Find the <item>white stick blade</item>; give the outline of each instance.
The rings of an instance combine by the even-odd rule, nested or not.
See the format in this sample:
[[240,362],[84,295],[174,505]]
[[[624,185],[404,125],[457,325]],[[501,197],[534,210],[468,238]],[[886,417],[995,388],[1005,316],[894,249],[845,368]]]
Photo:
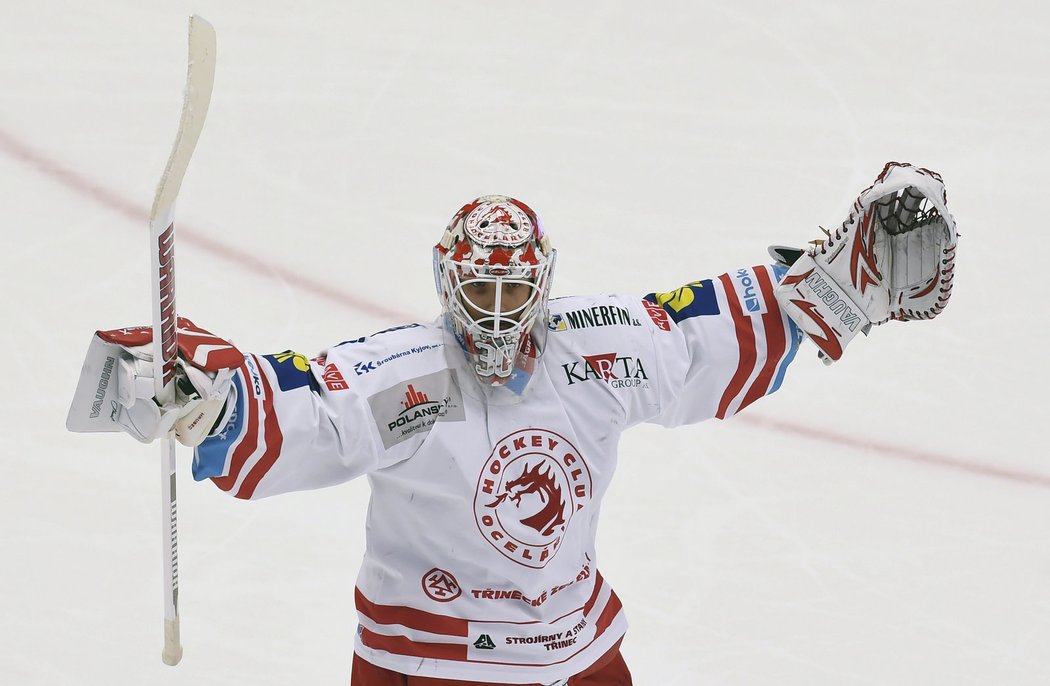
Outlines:
[[[178,194],[190,160],[204,125],[212,94],[215,73],[216,39],[214,28],[209,22],[197,15],[192,15],[189,20],[189,57],[186,87],[179,127],[172,151],[158,186],[150,216],[152,225],[156,224],[158,219],[167,213]],[[155,230],[165,230],[166,226],[154,226]]]

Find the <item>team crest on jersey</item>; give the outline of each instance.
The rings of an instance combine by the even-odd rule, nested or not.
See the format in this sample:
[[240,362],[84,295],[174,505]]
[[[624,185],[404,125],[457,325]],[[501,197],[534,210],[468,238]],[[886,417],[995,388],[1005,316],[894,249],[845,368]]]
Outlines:
[[635,388],[650,388],[649,378],[642,360],[636,357],[619,355],[614,352],[584,356],[580,360],[561,365],[570,386],[580,383],[592,381],[601,381],[616,389]]
[[592,485],[589,469],[579,451],[563,436],[544,429],[527,429],[512,433],[498,442],[486,462],[479,480],[474,503],[475,517],[480,532],[489,543],[504,556],[521,565],[538,569],[544,567],[557,552],[572,517],[590,501]]
[[430,599],[440,602],[450,602],[461,595],[461,588],[453,575],[445,570],[434,568],[424,574],[421,581],[424,592]]
[[429,432],[437,421],[465,421],[465,413],[461,390],[448,369],[414,378],[373,395],[368,400],[372,413],[384,445],[388,449],[418,434]]

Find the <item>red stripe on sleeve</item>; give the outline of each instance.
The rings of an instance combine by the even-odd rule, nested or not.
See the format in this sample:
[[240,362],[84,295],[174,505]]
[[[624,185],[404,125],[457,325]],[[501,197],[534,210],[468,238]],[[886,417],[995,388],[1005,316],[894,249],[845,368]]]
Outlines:
[[[251,376],[246,364],[242,364],[239,371],[242,375],[245,392],[244,405],[248,415],[247,425],[243,437],[233,450],[229,468],[228,475],[221,477],[213,477],[212,481],[222,490],[229,491],[236,485],[237,480],[246,461],[255,451],[258,445],[259,411],[257,399],[254,394]],[[258,359],[253,356],[254,362],[258,367]]]
[[429,643],[417,642],[402,636],[390,636],[378,634],[362,627],[361,634],[361,640],[364,645],[372,649],[381,650],[394,654],[422,658],[462,661],[467,661],[467,645]]
[[266,396],[263,403],[265,452],[258,462],[253,466],[235,497],[243,499],[250,499],[254,493],[255,488],[279,457],[283,443],[283,437],[274,408],[272,388],[265,373],[260,370],[260,376]]
[[737,369],[730,381],[720,401],[716,417],[724,420],[730,404],[742,390],[744,384],[751,374],[756,363],[757,353],[754,331],[749,317],[744,314],[734,287],[728,274],[723,274],[719,278],[723,286],[734,323],[739,350],[739,360]]
[[604,580],[599,570],[596,570],[595,585],[591,595],[583,608],[584,612],[584,616],[588,616],[591,612],[597,600],[600,591],[604,584]]
[[606,606],[597,620],[595,627],[595,639],[603,633],[609,626],[622,609],[622,604],[617,595],[613,591]]
[[759,266],[754,269],[768,311],[761,317],[764,328],[766,343],[766,358],[762,369],[755,379],[737,410],[739,412],[759,398],[766,394],[775,375],[776,369],[786,350],[786,338],[783,320],[778,302],[775,297],[771,280],[766,267]]
[[355,589],[355,604],[358,612],[376,624],[385,625],[399,625],[412,629],[429,633],[460,637],[468,637],[468,620],[439,615],[408,607],[376,604],[366,598],[359,589]]

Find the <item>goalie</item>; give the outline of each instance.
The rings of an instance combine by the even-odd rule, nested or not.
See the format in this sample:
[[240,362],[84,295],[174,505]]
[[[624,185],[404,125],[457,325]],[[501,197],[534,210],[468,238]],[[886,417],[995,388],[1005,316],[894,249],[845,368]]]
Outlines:
[[808,336],[827,363],[839,359],[855,335],[890,320],[931,319],[943,310],[951,293],[956,233],[939,175],[907,164],[891,163],[857,200],[843,225],[805,250],[772,247],[775,264],[738,269],[664,293],[549,298],[556,254],[535,213],[523,202],[504,196],[479,197],[455,213],[434,250],[435,280],[443,314],[432,323],[410,323],[338,344],[311,358],[288,351],[277,355],[243,354],[228,342],[180,318],[178,394],[175,403],[161,406],[153,398],[149,327],[98,332],[90,347],[66,426],[75,431],[123,430],[146,443],[172,433],[194,449],[193,474],[244,500],[318,488],[366,475],[371,487],[366,553],[356,583],[357,633],[351,683],[355,686],[439,686],[489,684],[627,685],[632,679],[619,650],[628,625],[620,601],[601,573],[595,542],[600,502],[613,477],[620,433],[641,421],[672,426],[731,416],[779,388],[801,341]]

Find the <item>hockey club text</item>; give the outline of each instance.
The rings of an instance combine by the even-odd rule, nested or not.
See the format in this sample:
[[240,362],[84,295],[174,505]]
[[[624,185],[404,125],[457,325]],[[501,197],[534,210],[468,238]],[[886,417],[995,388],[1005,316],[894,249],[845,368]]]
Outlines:
[[629,326],[638,327],[642,325],[636,318],[632,317],[629,308],[600,305],[589,308],[562,313],[552,314],[547,327],[553,331],[564,331],[570,329],[580,329],[593,327],[614,326]]
[[512,433],[498,442],[486,462],[479,479],[474,502],[475,518],[482,535],[499,552],[516,563],[533,568],[543,568],[557,551],[573,515],[585,506],[591,496],[591,478],[589,469],[578,450],[564,437],[544,429],[529,429]]
[[616,389],[633,388],[649,388],[649,379],[641,359],[629,356],[620,356],[615,352],[602,354],[581,356],[583,360],[561,365],[569,386],[588,381],[599,380]]

